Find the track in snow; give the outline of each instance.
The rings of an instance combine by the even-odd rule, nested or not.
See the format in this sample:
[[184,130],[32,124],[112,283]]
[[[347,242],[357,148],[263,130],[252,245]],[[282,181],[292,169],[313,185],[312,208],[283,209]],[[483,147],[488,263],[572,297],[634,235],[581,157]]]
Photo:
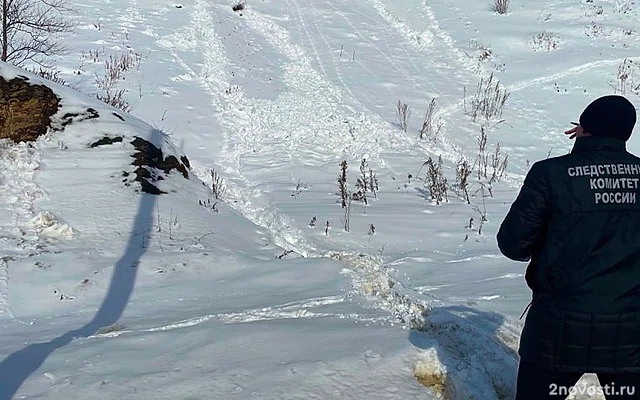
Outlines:
[[[261,197],[244,171],[246,157],[257,151],[280,155],[271,167],[285,166],[291,170],[304,163],[321,163],[326,161],[325,152],[340,154],[344,152],[354,156],[367,154],[369,159],[384,167],[384,152],[416,148],[416,143],[367,110],[360,110],[360,119],[354,118],[355,109],[345,104],[359,104],[349,91],[334,85],[312,67],[312,61],[301,47],[294,43],[288,31],[273,18],[250,9],[244,11],[242,20],[253,33],[273,47],[281,57],[286,89],[274,100],[250,98],[239,88],[230,92],[230,78],[226,70],[230,63],[215,25],[217,14],[228,12],[227,7],[216,7],[213,13],[203,0],[194,5],[191,23],[183,32],[162,39],[160,43],[171,52],[176,62],[210,94],[212,105],[224,130],[225,140],[222,153],[216,161],[225,173],[228,184],[227,202],[254,223],[269,230],[274,243],[306,257],[330,257],[340,261],[348,268],[355,291],[371,300],[376,308],[390,313],[392,321],[417,330],[419,337],[436,340],[438,347],[453,365],[474,365],[474,356],[463,350],[473,347],[478,327],[458,316],[439,318],[439,300],[404,287],[380,257],[368,254],[331,251],[328,244],[307,237],[291,219]],[[232,323],[271,318],[310,318],[334,316],[302,310],[298,304],[294,309],[276,308],[257,312],[253,310],[231,315],[213,314],[153,329],[173,329],[214,319]],[[494,383],[496,371],[475,366],[448,373],[460,389],[482,381],[487,393],[504,391],[509,382]],[[515,360],[512,347],[518,336],[506,326],[488,345],[476,350],[488,359],[497,360],[504,356]],[[200,72],[180,53],[197,49],[202,55],[203,61]],[[203,165],[194,167],[203,180],[208,180]],[[297,0],[289,0],[294,12],[300,9]],[[310,38],[309,27],[300,25],[301,31]],[[464,335],[450,334],[463,325]],[[327,71],[331,66],[325,63],[321,68]],[[321,154],[316,149],[320,144],[324,147]]]
[[0,317],[5,316],[15,319],[11,311],[9,296],[10,272],[10,264],[15,258],[27,256],[31,253],[39,251],[39,241],[38,234],[30,223],[35,216],[33,205],[35,200],[43,196],[42,190],[32,181],[39,167],[39,153],[35,146],[24,143],[14,144],[6,140],[0,140],[0,213],[0,253],[2,257],[0,261]]
[[6,316],[13,317],[11,310],[9,306],[8,296],[9,274],[8,265],[9,257],[3,257],[0,261],[0,317]]
[[[229,62],[226,58],[222,44],[213,24],[214,18],[203,2],[198,2],[195,7],[191,26],[184,36],[163,39],[164,45],[172,50],[175,60],[194,78],[200,80],[211,95],[214,108],[222,111],[218,114],[222,126],[226,127],[224,151],[218,162],[228,177],[228,203],[253,222],[269,230],[275,243],[306,257],[332,257],[340,260],[352,270],[354,285],[361,293],[374,296],[379,307],[393,313],[401,320],[419,325],[427,306],[415,292],[412,296],[402,292],[402,286],[378,257],[361,254],[345,254],[320,249],[285,215],[253,194],[250,183],[243,174],[243,155],[252,153],[253,149],[271,145],[277,147],[265,150],[273,154],[286,154],[288,162],[293,158],[324,161],[324,153],[314,153],[318,143],[323,143],[329,152],[340,154],[344,150],[351,151],[353,155],[368,154],[370,159],[384,166],[381,141],[395,135],[395,146],[408,146],[412,143],[382,121],[375,121],[375,116],[363,116],[369,122],[367,134],[336,134],[336,130],[344,130],[344,121],[349,120],[351,109],[343,109],[342,93],[314,70],[304,51],[292,41],[287,31],[266,15],[247,9],[243,18],[249,27],[274,47],[286,62],[284,79],[289,91],[274,101],[246,98],[242,92],[225,94],[225,89],[230,86],[224,71]],[[201,74],[195,71],[178,54],[181,44],[202,50],[204,61]],[[303,125],[308,121],[321,121],[315,126],[310,128]],[[371,135],[380,135],[380,140],[372,139]],[[328,114],[336,116],[328,119],[322,117]],[[288,109],[292,114],[284,114]]]
[[211,321],[219,321],[228,324],[237,324],[288,319],[302,319],[333,318],[348,319],[365,323],[388,323],[387,318],[368,318],[355,314],[318,312],[312,311],[312,308],[344,303],[346,299],[342,296],[329,296],[318,298],[312,298],[280,305],[227,313],[209,314],[178,321],[160,326],[135,330],[123,329],[100,333],[91,336],[88,338],[115,337],[130,333],[167,331],[192,327]]

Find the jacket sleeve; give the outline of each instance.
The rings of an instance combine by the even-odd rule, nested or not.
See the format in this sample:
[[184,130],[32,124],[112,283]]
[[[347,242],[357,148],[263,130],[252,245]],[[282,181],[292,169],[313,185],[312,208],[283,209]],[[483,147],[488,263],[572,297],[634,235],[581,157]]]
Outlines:
[[497,235],[497,243],[502,254],[512,260],[526,262],[532,258],[537,247],[543,239],[546,229],[546,221],[549,206],[547,192],[548,188],[543,166],[539,163],[534,163],[527,175],[520,191],[501,225]]

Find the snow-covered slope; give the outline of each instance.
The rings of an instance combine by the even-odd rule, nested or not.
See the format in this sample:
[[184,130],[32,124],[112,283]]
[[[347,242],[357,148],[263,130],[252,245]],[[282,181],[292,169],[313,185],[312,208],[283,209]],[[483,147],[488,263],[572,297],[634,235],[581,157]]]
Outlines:
[[[508,15],[495,15],[484,2],[360,0],[346,3],[334,0],[251,1],[237,13],[229,1],[78,0],[79,29],[67,38],[73,53],[57,61],[63,78],[81,92],[95,96],[109,60],[127,65],[112,91],[122,89],[135,118],[62,86],[48,83],[61,98],[63,107],[54,119],[93,108],[100,117],[76,121],[30,145],[2,145],[0,303],[0,398],[53,398],[228,399],[435,398],[442,389],[448,399],[509,399],[515,383],[520,313],[529,301],[523,266],[502,258],[493,237],[531,162],[567,151],[571,145],[562,133],[592,98],[616,91],[619,65],[634,71],[621,89],[637,104],[638,8],[623,2],[514,2]],[[156,185],[167,193],[157,196],[137,193],[139,182],[131,182],[136,136],[159,146],[165,156],[188,157],[188,177],[175,170]],[[492,75],[509,94],[502,115],[474,120],[467,114],[478,84]],[[377,190],[366,190],[367,202],[354,201],[347,216],[337,191],[342,161],[348,161],[347,188],[355,193],[362,160],[366,177],[377,182]],[[500,142],[499,162],[508,154],[507,175],[493,183],[476,166],[481,128],[487,133],[489,161]],[[431,200],[425,161],[440,158],[450,189],[441,205]],[[465,159],[473,168],[468,202],[455,188],[457,163]],[[398,99],[410,104],[412,112],[406,132],[395,124]],[[436,101],[431,137],[420,139],[418,133],[432,98]],[[211,167],[221,177],[224,189],[217,199],[212,190]],[[122,142],[91,148],[103,136],[123,136]],[[2,64],[0,73],[7,78],[23,73]],[[640,139],[630,141],[630,149],[637,152]]]
[[[61,395],[72,398],[132,396],[136,398],[218,398],[268,390],[275,399],[299,385],[298,371],[311,382],[298,392],[333,393],[330,377],[339,368],[346,368],[356,381],[376,374],[395,385],[408,386],[417,394],[421,389],[412,377],[406,338],[391,344],[387,338],[397,330],[389,327],[387,314],[364,308],[350,297],[349,280],[342,272],[343,264],[330,259],[310,261],[297,257],[275,258],[284,251],[272,242],[269,231],[257,226],[218,200],[198,177],[173,171],[154,184],[167,193],[159,196],[139,193],[140,183],[129,181],[134,172],[135,137],[159,146],[166,157],[184,155],[160,132],[125,114],[64,87],[48,83],[62,100],[54,125],[70,114],[81,114],[61,131],[52,132],[32,145],[3,142],[2,157],[3,184],[2,265],[1,310],[4,358],[0,365],[0,398],[47,398]],[[90,147],[105,136],[124,138],[120,143]],[[2,76],[8,79],[24,73],[2,64]],[[377,360],[388,355],[395,379],[386,378],[387,366]],[[378,386],[362,388],[354,397],[383,389]],[[372,363],[372,370],[360,371],[358,363]],[[44,81],[27,75],[34,85]],[[89,108],[92,118],[81,119]],[[371,332],[370,323],[381,327]]]

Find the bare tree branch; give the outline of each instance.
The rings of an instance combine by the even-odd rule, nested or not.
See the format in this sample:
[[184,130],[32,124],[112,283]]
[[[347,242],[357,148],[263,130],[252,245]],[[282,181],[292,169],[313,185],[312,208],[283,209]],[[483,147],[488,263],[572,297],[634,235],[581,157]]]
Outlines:
[[7,62],[20,66],[28,62],[32,62],[42,66],[46,66],[50,57],[67,53],[68,49],[59,39],[60,34],[73,31],[75,27],[71,20],[65,18],[65,14],[73,11],[69,4],[69,0],[0,0],[1,4],[0,11],[0,61]]

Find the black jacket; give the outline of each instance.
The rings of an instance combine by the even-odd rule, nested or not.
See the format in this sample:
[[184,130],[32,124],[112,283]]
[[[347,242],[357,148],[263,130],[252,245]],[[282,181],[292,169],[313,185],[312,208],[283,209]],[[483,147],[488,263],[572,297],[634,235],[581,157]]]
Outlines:
[[533,299],[522,334],[519,353],[522,360],[540,364],[553,371],[578,372],[640,372],[640,159],[626,151],[625,143],[615,139],[595,137],[577,138],[570,154],[537,162],[531,167],[518,196],[504,220],[497,235],[498,246],[505,256],[515,261],[529,261],[525,279],[533,292]]

